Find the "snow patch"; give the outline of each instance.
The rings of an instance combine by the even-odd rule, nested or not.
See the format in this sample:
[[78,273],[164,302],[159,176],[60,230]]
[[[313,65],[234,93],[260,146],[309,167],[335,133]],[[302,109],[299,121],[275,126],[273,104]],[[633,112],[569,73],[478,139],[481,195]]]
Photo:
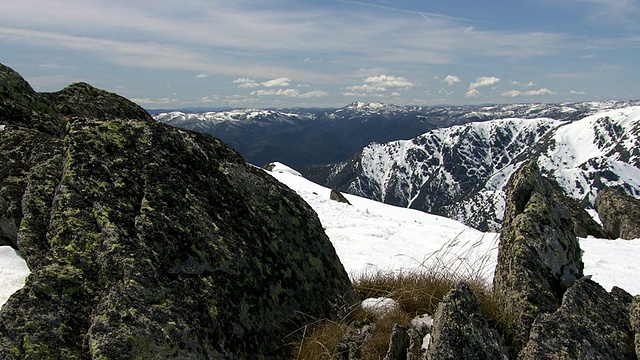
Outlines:
[[377,298],[369,298],[362,301],[361,305],[363,310],[371,312],[377,315],[383,315],[390,312],[394,311],[400,308],[398,303],[394,299],[383,297]]
[[25,261],[16,250],[8,246],[0,246],[0,306],[2,306],[8,299],[11,295],[24,286],[25,280],[30,273]]

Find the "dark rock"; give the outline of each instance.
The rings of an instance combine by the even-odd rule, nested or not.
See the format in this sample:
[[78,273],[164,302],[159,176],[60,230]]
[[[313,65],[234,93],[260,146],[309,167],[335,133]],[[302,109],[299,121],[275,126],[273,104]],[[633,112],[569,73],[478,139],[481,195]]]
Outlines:
[[632,304],[630,306],[630,321],[632,329],[634,333],[635,350],[638,358],[640,358],[640,295],[636,295],[633,300]]
[[349,325],[344,337],[338,345],[335,352],[336,356],[336,359],[353,360],[363,360],[364,344],[372,329],[369,319],[363,319],[365,320],[355,322],[350,324]]
[[633,295],[630,294],[623,289],[620,288],[616,286],[614,286],[610,292],[610,294],[615,301],[622,306],[626,308],[630,307],[633,301]]
[[583,266],[579,244],[574,233],[574,224],[570,212],[565,205],[566,200],[552,180],[542,176],[535,162],[529,162],[520,167],[512,176],[507,187],[505,215],[500,239],[498,259],[494,277],[494,288],[502,307],[517,314],[519,318],[507,340],[515,354],[526,344],[531,324],[538,314],[555,311],[560,304],[564,291],[577,279],[583,277]]
[[384,360],[403,360],[407,358],[407,351],[410,345],[410,337],[408,333],[409,328],[405,326],[399,324],[395,324],[392,331],[390,338],[389,347],[385,355]]
[[332,189],[330,193],[330,199],[338,202],[347,204],[351,205],[350,203],[343,194],[339,191],[335,189]]
[[460,284],[446,295],[436,311],[433,328],[431,335],[431,342],[426,354],[426,359],[502,359],[501,348],[497,337],[489,327],[477,299],[466,284]]
[[407,349],[407,353],[406,360],[422,360],[422,347],[424,338],[419,331],[413,328],[409,328],[407,332],[409,336],[409,348]]
[[595,202],[595,206],[603,226],[604,230],[609,237],[613,239],[621,238],[626,239],[633,239],[640,238],[640,200],[628,195],[609,188],[607,188],[599,191]]
[[[7,125],[0,135],[0,215],[3,237],[20,249],[32,271],[23,289],[14,294],[0,310],[0,359],[34,358],[282,358],[286,352],[284,337],[315,319],[336,316],[356,301],[348,277],[313,210],[293,192],[265,173],[245,163],[237,153],[211,136],[179,130],[155,122],[141,108],[123,98],[83,84],[72,85],[58,93],[42,95],[33,92],[10,71],[0,67],[0,75],[12,79],[16,85],[1,83],[3,91],[0,124]],[[8,117],[6,109],[21,110],[24,117]]]
[[558,310],[553,313],[540,314],[533,324],[529,342],[520,354],[519,358],[525,360],[532,359],[636,359],[632,332],[629,323],[629,314],[625,307],[616,302],[601,286],[590,280],[581,280],[568,289]]
[[555,200],[563,206],[570,214],[571,219],[573,223],[573,231],[576,236],[585,238],[590,235],[599,238],[607,238],[607,236],[601,225],[597,223],[581,204],[574,199],[564,195],[563,190],[554,182],[551,184],[557,189],[554,193],[556,197]]

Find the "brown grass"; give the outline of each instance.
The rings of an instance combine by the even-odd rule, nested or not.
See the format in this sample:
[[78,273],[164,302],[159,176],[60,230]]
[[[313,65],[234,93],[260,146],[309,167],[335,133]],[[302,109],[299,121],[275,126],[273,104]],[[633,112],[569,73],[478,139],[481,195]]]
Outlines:
[[[345,336],[349,324],[355,320],[369,319],[374,328],[364,344],[364,359],[382,359],[387,351],[390,334],[395,324],[408,325],[413,317],[427,313],[433,315],[444,296],[460,282],[468,284],[477,298],[490,325],[503,335],[512,329],[517,317],[511,310],[502,308],[486,279],[486,271],[489,264],[489,254],[479,257],[469,255],[480,246],[482,239],[474,243],[460,244],[457,238],[446,244],[442,248],[419,263],[414,271],[392,272],[379,271],[354,275],[354,289],[361,299],[381,297],[392,298],[398,302],[399,309],[382,315],[370,313],[360,309],[354,312],[350,318],[339,321],[323,321],[304,329],[302,339],[294,346],[296,353],[292,355],[292,359],[334,359],[336,348]],[[450,261],[454,248],[462,246],[467,249],[464,254],[453,257],[454,261]]]

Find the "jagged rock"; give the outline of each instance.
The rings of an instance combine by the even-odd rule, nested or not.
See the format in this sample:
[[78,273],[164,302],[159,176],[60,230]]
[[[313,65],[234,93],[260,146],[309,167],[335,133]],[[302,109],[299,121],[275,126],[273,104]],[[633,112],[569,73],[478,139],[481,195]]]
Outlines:
[[563,205],[567,209],[570,214],[571,219],[573,223],[573,231],[576,236],[585,238],[590,235],[599,238],[607,238],[607,236],[601,225],[596,222],[580,203],[564,194],[562,189],[554,182],[551,184],[556,187],[555,196],[555,200]]
[[330,199],[338,202],[347,204],[351,205],[350,203],[343,194],[339,191],[335,189],[332,189],[330,193]]
[[610,292],[611,293],[609,293],[616,302],[622,306],[626,308],[630,307],[633,301],[633,295],[630,294],[623,289],[620,288],[616,286],[614,286]]
[[155,122],[141,108],[123,98],[80,83],[56,93],[42,95],[34,92],[19,76],[3,67],[0,76],[11,78],[10,82],[2,81],[0,148],[0,217],[5,225],[1,235],[20,249],[32,272],[23,288],[13,295],[0,310],[0,359],[37,358],[281,358],[287,351],[282,340],[289,334],[314,319],[334,316],[356,301],[348,277],[313,210],[293,192],[265,173],[245,163],[237,153],[211,136],[179,130]]
[[446,295],[436,311],[433,328],[431,335],[431,342],[426,354],[426,359],[502,359],[501,349],[498,339],[489,327],[477,299],[466,284],[459,284]]
[[507,340],[516,354],[526,343],[531,324],[538,314],[555,311],[560,304],[563,293],[575,280],[583,276],[583,266],[579,244],[573,231],[574,225],[570,212],[564,204],[567,200],[560,200],[565,196],[557,192],[559,188],[550,180],[542,176],[535,162],[529,162],[520,167],[509,180],[507,191],[507,199],[503,226],[501,231],[498,258],[494,278],[494,288],[503,308],[512,310],[519,318]]
[[632,304],[630,306],[630,321],[632,329],[634,333],[635,350],[638,358],[640,358],[640,295],[636,295],[633,300]]
[[409,336],[409,345],[406,356],[406,360],[422,360],[422,348],[424,336],[417,330],[413,328],[408,328],[407,332]]
[[518,357],[523,360],[549,359],[636,359],[633,341],[633,335],[629,323],[629,314],[625,307],[618,303],[598,284],[590,280],[582,280],[577,282],[566,291],[561,306],[553,313],[546,313],[540,314],[533,324],[529,341]]
[[595,206],[606,233],[610,238],[615,239],[619,238],[628,239],[633,239],[640,238],[640,200],[628,195],[609,188],[607,188],[599,191],[595,202]]
[[410,337],[408,333],[409,328],[405,326],[396,323],[393,328],[390,338],[389,347],[383,359],[384,360],[401,360],[406,359],[407,355],[407,351],[410,345]]

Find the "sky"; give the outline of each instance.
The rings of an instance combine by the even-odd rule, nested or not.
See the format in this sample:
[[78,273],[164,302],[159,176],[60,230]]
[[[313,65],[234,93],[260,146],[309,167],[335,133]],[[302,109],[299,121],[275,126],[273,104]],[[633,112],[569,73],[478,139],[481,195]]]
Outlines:
[[508,1],[440,0],[424,1],[410,0],[275,0],[271,1],[167,0],[3,0],[0,16],[0,62],[19,72],[37,91],[56,91],[79,80],[124,96],[149,109],[205,108],[338,107],[357,101],[413,105],[509,103],[640,99],[638,60],[640,56],[640,0],[516,0]]

